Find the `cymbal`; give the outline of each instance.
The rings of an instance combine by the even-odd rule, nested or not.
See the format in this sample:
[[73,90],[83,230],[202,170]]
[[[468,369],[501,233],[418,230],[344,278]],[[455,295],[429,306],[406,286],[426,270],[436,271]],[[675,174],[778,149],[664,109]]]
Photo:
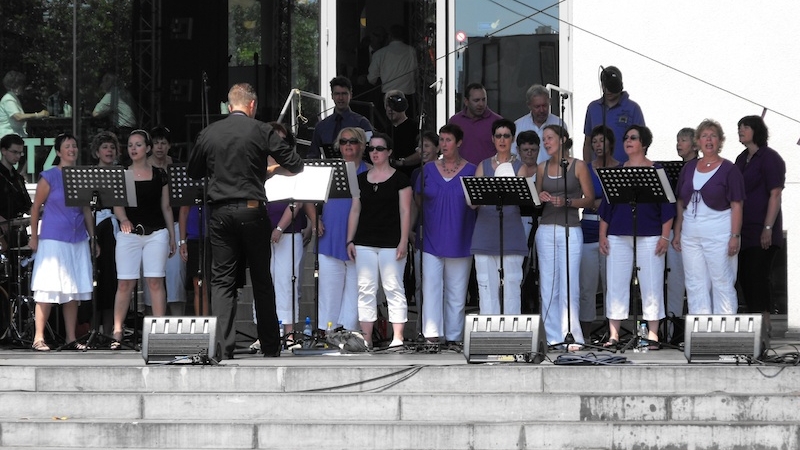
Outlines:
[[17,218],[9,220],[4,221],[0,221],[0,226],[22,227],[26,227],[30,225],[30,217],[20,217],[22,218]]

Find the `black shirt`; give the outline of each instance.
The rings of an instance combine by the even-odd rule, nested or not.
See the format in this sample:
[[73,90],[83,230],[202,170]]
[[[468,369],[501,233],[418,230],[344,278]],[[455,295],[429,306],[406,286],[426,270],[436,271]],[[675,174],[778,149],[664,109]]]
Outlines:
[[30,211],[32,201],[26,189],[24,177],[15,170],[9,170],[4,164],[0,163],[0,215],[7,220],[19,217]]

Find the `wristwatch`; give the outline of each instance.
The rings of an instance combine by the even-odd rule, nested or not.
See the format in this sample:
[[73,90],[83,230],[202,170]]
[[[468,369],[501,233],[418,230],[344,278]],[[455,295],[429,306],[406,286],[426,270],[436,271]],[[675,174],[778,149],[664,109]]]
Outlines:
[[184,239],[182,239],[178,241],[178,246],[181,246],[187,243],[188,242]]
[[771,230],[772,228],[772,226],[770,225],[766,225],[763,227],[767,230]]
[[280,226],[276,226],[276,228],[275,229],[280,232],[282,233],[284,231]]

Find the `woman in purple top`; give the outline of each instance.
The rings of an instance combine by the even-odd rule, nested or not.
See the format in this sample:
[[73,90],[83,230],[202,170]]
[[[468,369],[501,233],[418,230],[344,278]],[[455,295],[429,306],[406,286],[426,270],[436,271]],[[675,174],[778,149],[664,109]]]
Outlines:
[[[347,256],[347,224],[352,202],[351,198],[332,198],[325,203],[319,221],[318,237],[319,255],[319,285],[322,287],[319,292],[318,326],[325,328],[330,321],[334,328],[341,326],[348,330],[358,330],[358,285],[355,263]],[[355,165],[357,175],[367,171],[369,166],[362,160],[367,140],[364,129],[354,127],[346,127],[341,130],[334,144],[346,162]]]
[[786,175],[786,165],[781,156],[774,150],[767,146],[768,130],[761,116],[745,116],[738,123],[739,140],[746,148],[737,158],[735,163],[742,173],[746,192],[746,199],[743,206],[742,247],[739,257],[738,278],[749,312],[762,314],[767,328],[771,331],[770,316],[772,301],[770,285],[770,275],[774,259],[778,249],[783,243],[781,201]]
[[[669,236],[675,214],[675,207],[669,203],[640,203],[636,205],[636,230],[633,229],[633,213],[630,204],[609,204],[604,198],[600,205],[599,248],[601,254],[607,256],[606,273],[606,315],[609,320],[609,339],[605,346],[614,347],[618,344],[621,322],[628,318],[631,293],[630,289],[632,269],[636,267],[641,295],[641,318],[648,323],[648,340],[652,349],[658,349],[658,327],[660,319],[664,318],[663,286],[665,257],[669,243]],[[628,127],[624,135],[624,149],[629,159],[619,167],[659,167],[645,156],[653,138],[651,131],[645,126],[633,125]],[[633,248],[636,244],[636,255]]]
[[705,119],[696,129],[695,138],[704,158],[688,161],[681,171],[676,189],[677,209],[672,245],[677,251],[682,252],[687,293],[689,314],[736,314],[738,307],[738,301],[735,286],[737,267],[737,254],[740,248],[740,238],[745,188],[741,172],[729,161],[719,156],[725,139],[721,126],[715,120]]
[[[75,165],[79,152],[75,136],[63,133],[55,139],[55,148],[59,161],[57,166],[41,173],[31,210],[31,237],[29,243],[31,250],[36,253],[32,277],[35,305],[35,332],[32,348],[37,351],[50,351],[45,339],[44,332],[53,304],[62,304],[66,340],[75,350],[86,350],[86,345],[76,342],[78,302],[92,299],[92,266],[89,242],[89,237],[94,235],[94,222],[89,207],[66,207],[62,172],[63,168]],[[39,229],[40,212],[43,205],[42,222]]]
[[461,158],[458,151],[463,139],[463,132],[458,125],[448,124],[440,129],[439,145],[442,155],[442,159],[425,164],[423,177],[416,180],[415,188],[417,205],[422,209],[422,240],[418,245],[422,250],[422,260],[424,271],[422,282],[423,295],[422,310],[423,334],[429,340],[438,342],[442,336],[449,342],[459,342],[463,341],[464,314],[467,289],[472,262],[470,247],[477,213],[467,205],[460,180],[463,176],[474,176],[477,167]]

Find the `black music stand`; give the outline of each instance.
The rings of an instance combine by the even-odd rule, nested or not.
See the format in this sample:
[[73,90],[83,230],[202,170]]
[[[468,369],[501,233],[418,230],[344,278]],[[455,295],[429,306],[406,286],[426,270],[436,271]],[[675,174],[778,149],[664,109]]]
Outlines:
[[[639,268],[637,258],[637,204],[642,203],[675,203],[675,197],[665,169],[660,167],[617,167],[613,168],[598,168],[597,171],[606,201],[610,204],[630,204],[633,218],[633,265],[631,279],[631,295],[634,300],[634,325],[638,320],[638,312],[642,305],[642,301],[638,275]],[[638,326],[633,336],[621,350],[622,354],[627,349],[632,347],[637,348],[643,344],[650,345],[649,340],[635,334],[639,333]]]
[[537,206],[541,204],[536,188],[529,179],[522,177],[461,177],[461,181],[467,203],[471,206],[484,205],[495,205],[499,213],[499,241],[500,259],[498,292],[500,305],[500,314],[504,314],[504,264],[503,260],[504,254],[504,217],[503,206]]
[[[333,144],[322,144],[321,147],[321,152],[323,159],[332,160],[342,160],[343,158],[341,151],[338,147]],[[310,159],[305,161],[307,164],[311,161],[320,161],[316,160]]]
[[[193,179],[187,175],[187,164],[171,164],[167,166],[169,198],[171,207],[191,206],[195,206],[199,207],[198,221],[202,222],[198,228],[200,231],[200,244],[202,247],[198,267],[198,277],[201,290],[201,299],[205,293],[206,297],[210,299],[209,283],[207,283],[205,278],[206,274],[205,271],[208,254],[204,232],[206,228],[203,223],[204,217],[204,198],[205,178],[197,179]],[[195,311],[196,316],[201,314],[197,311]]]
[[[295,219],[295,203],[316,203],[328,201],[329,194],[332,189],[332,184],[334,169],[330,166],[315,164],[304,168],[303,172],[290,176],[274,175],[265,182],[265,190],[268,201],[288,201],[292,213],[291,234],[295,233],[294,227]],[[320,326],[312,327],[312,338],[310,342],[306,342],[307,336],[296,329],[297,321],[295,298],[297,294],[295,266],[295,242],[292,236],[292,280],[292,314],[293,328],[290,334],[293,340],[297,342],[296,336],[303,338],[303,348],[310,348],[313,344],[313,340],[316,339],[313,335]],[[282,339],[286,340],[289,336],[285,333]],[[315,269],[315,281],[318,275]]]
[[[96,222],[96,216],[97,210],[108,207],[129,205],[128,189],[126,183],[125,170],[121,167],[75,166],[73,167],[65,167],[62,172],[64,188],[65,204],[71,207],[90,207],[93,223]],[[92,293],[92,311],[91,328],[88,333],[72,342],[67,343],[57,348],[56,352],[86,339],[84,352],[92,347],[95,338],[99,335],[113,341],[112,337],[98,332],[98,308],[96,296],[97,276],[96,260],[97,244],[95,236],[90,236],[91,244],[90,251],[91,255],[93,288]]]

